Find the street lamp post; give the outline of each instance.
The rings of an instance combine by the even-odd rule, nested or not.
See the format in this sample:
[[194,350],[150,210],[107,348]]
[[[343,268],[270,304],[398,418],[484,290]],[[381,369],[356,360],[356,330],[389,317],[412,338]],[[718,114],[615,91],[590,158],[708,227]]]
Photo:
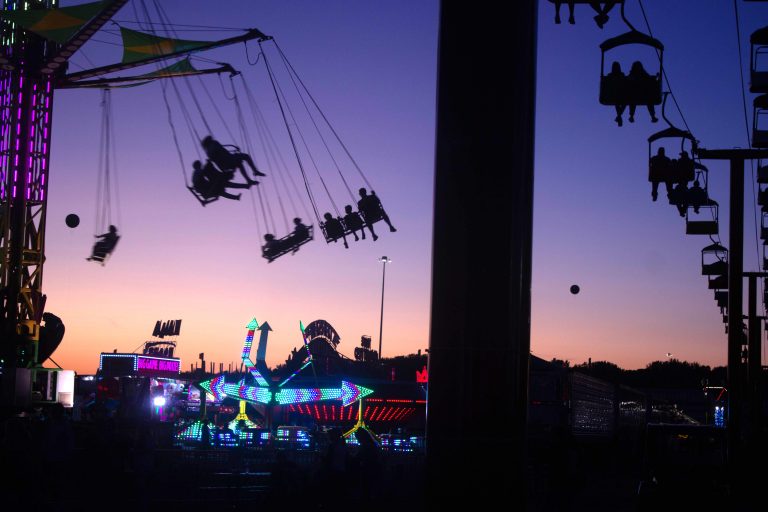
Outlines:
[[382,342],[383,322],[384,300],[384,296],[386,268],[386,264],[392,261],[386,256],[382,256],[379,260],[383,265],[382,281],[381,302],[380,324],[379,343],[379,350],[378,354],[380,361],[382,357]]

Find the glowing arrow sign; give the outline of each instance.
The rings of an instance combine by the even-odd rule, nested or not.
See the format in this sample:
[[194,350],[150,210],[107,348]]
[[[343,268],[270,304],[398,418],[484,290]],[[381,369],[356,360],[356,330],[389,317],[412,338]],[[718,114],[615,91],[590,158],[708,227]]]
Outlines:
[[371,389],[356,385],[343,380],[340,388],[323,389],[317,388],[282,389],[275,394],[275,401],[280,405],[327,400],[341,400],[344,407],[372,393]]
[[227,383],[223,374],[215,378],[201,382],[200,387],[213,394],[216,399],[220,400],[226,397],[258,403],[267,404],[271,402],[273,393],[268,389],[260,387],[248,386],[242,380],[237,383]]
[[246,327],[248,329],[242,353],[242,361],[246,367],[252,367],[253,363],[250,361],[250,357],[251,349],[254,337],[255,330],[260,329],[257,321],[254,317]]

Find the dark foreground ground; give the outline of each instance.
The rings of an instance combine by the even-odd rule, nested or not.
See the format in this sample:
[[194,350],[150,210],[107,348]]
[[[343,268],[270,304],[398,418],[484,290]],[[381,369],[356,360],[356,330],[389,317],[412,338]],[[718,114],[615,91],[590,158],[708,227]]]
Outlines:
[[[64,421],[36,426],[14,421],[3,424],[0,460],[0,511],[133,510],[193,511],[246,510],[293,511],[379,511],[465,510],[457,504],[425,504],[423,454],[377,452],[375,456],[364,455],[354,448],[334,459],[326,446],[313,451],[233,449],[183,449],[172,447],[170,426],[142,424],[120,425],[113,422],[74,424]],[[705,481],[696,490],[681,490],[677,497],[655,497],[642,508],[636,491],[642,475],[642,452],[637,444],[631,446],[608,443],[568,443],[556,445],[530,445],[527,490],[519,489],[520,495],[527,493],[527,506],[522,498],[497,510],[618,512],[648,510],[761,510],[744,505],[736,506],[730,498],[710,499]],[[504,471],[503,466],[485,471]]]

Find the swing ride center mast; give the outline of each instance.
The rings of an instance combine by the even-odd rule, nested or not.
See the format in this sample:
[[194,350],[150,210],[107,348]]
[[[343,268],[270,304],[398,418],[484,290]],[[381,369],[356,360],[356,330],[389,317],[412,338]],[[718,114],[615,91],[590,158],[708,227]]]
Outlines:
[[46,299],[42,286],[49,176],[53,100],[55,88],[78,88],[78,80],[95,77],[195,52],[256,39],[261,41],[271,39],[254,28],[239,36],[185,48],[167,49],[157,46],[144,58],[67,75],[67,60],[84,44],[128,1],[114,0],[60,8],[58,0],[3,0],[0,15],[0,356],[0,372],[2,376],[0,405],[28,403],[34,368],[41,368],[43,361],[38,361],[37,349]]

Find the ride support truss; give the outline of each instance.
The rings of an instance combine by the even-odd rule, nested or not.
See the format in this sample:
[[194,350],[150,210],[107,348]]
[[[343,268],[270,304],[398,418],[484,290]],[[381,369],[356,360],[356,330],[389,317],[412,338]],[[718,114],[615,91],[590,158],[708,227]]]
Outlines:
[[[7,63],[0,66],[0,299],[2,303],[0,322],[3,355],[8,357],[11,366],[27,366],[36,363],[36,348],[45,300],[42,290],[42,274],[44,259],[44,241],[50,148],[53,92],[53,76],[42,74],[40,68],[47,58],[58,50],[58,44],[44,39],[9,23],[3,23],[0,34],[0,54]],[[29,2],[3,0],[3,10],[16,10],[29,6]],[[36,4],[43,9],[56,6],[57,0],[46,0]]]

